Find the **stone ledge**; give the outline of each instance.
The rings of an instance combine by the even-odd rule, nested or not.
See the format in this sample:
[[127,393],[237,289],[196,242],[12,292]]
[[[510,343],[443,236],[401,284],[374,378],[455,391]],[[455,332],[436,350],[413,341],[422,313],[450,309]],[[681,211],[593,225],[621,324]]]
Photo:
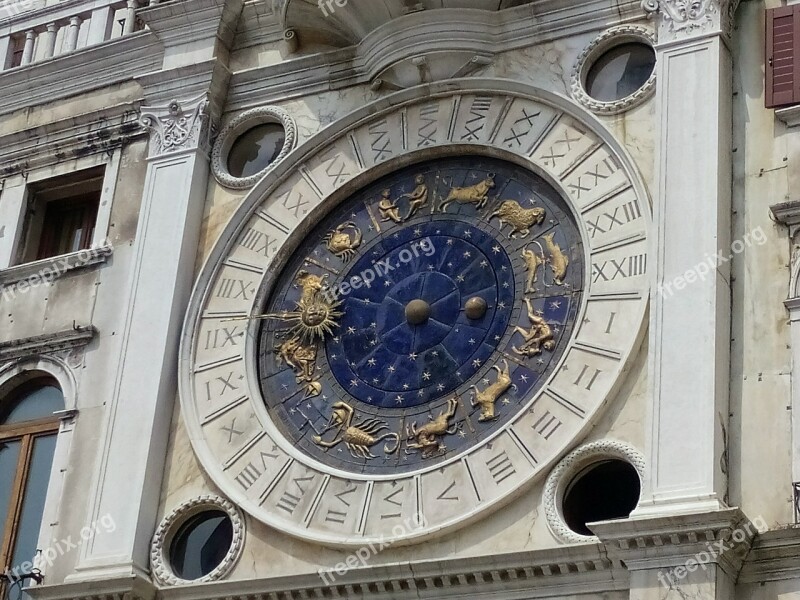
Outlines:
[[769,531],[759,535],[754,542],[740,575],[739,583],[762,583],[768,581],[774,581],[800,578],[800,526],[791,526],[785,529]]
[[94,338],[97,332],[93,326],[75,326],[71,329],[65,330],[33,337],[9,341],[0,343],[0,360],[4,361],[17,359],[35,355],[48,354],[71,349],[88,345]]

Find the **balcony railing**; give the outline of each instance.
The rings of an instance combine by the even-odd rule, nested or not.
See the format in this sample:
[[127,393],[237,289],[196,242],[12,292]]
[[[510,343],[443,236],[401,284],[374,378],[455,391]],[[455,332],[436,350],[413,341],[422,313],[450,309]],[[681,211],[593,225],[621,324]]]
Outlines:
[[136,9],[148,2],[144,0],[0,0],[0,71],[24,66],[130,34],[141,28],[136,19]]

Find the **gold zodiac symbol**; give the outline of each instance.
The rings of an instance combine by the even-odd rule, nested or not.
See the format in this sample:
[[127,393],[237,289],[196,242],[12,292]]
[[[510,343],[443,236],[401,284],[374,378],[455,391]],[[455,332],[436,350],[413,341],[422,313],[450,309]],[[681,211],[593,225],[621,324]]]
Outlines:
[[314,373],[316,369],[317,348],[315,344],[304,345],[298,337],[291,337],[276,347],[274,351],[277,355],[277,361],[279,365],[284,362],[294,371],[297,383],[303,385],[306,393],[304,399],[319,395],[323,389],[320,382],[314,380]]
[[525,293],[531,293],[535,291],[533,285],[538,279],[538,271],[540,267],[546,263],[541,246],[539,255],[534,251],[524,247],[522,251],[522,256],[525,263],[528,276],[527,279]]
[[555,348],[555,343],[552,329],[542,316],[537,315],[532,306],[530,299],[525,298],[528,311],[528,317],[531,323],[531,329],[527,330],[519,326],[515,327],[515,333],[519,333],[523,338],[524,342],[520,347],[512,346],[512,350],[517,354],[529,358],[538,355],[542,352],[542,348],[551,351]]
[[512,230],[509,234],[509,238],[513,238],[518,234],[522,237],[527,237],[532,226],[539,225],[544,221],[546,214],[544,208],[536,207],[525,210],[516,200],[507,200],[502,202],[500,206],[489,218],[490,221],[495,218],[499,218],[501,226],[501,230],[507,225],[511,226]]
[[550,233],[543,236],[550,255],[549,263],[554,275],[554,283],[557,285],[563,285],[567,272],[569,260],[560,247],[553,239],[555,233]]
[[428,199],[428,188],[425,182],[424,176],[420,174],[415,177],[415,189],[410,193],[403,194],[397,198],[399,200],[405,198],[409,199],[409,211],[404,220],[411,219],[417,212],[421,208],[427,205]]
[[362,233],[355,223],[351,222],[346,222],[339,225],[333,230],[327,233],[324,239],[326,243],[328,250],[347,263],[355,254],[362,241]]
[[478,421],[486,421],[495,419],[495,404],[498,398],[508,390],[512,385],[508,362],[504,359],[504,368],[502,369],[495,364],[492,368],[498,372],[497,380],[482,391],[478,389],[475,385],[469,387],[474,390],[474,395],[471,404],[473,407],[480,406],[482,410]]
[[446,451],[446,445],[436,439],[440,436],[455,434],[458,428],[455,424],[451,430],[449,421],[455,414],[459,400],[458,396],[448,400],[447,409],[442,411],[439,416],[418,429],[415,422],[406,427],[406,444],[405,453],[410,454],[409,449],[421,449],[423,459],[429,458],[438,452]]
[[391,189],[386,189],[382,191],[382,197],[378,204],[378,207],[383,221],[387,221],[390,220],[396,223],[401,223],[402,219],[400,215],[399,209],[395,202],[391,198]]
[[484,180],[472,186],[466,187],[451,187],[447,197],[441,203],[439,207],[439,212],[445,212],[448,206],[453,203],[464,204],[474,204],[477,210],[481,209],[488,203],[488,192],[495,187],[494,174],[490,173]]
[[255,315],[248,317],[234,318],[228,320],[253,319],[275,319],[284,320],[294,324],[289,333],[289,337],[298,337],[303,344],[314,342],[322,339],[333,332],[333,328],[338,327],[337,319],[344,314],[336,310],[341,305],[340,301],[329,299],[324,281],[328,275],[319,276],[300,269],[295,278],[295,285],[299,285],[302,289],[301,298],[296,304],[297,310]]
[[[382,431],[389,428],[386,423],[375,419],[365,419],[353,425],[355,411],[351,406],[343,402],[337,402],[332,407],[330,422],[320,435],[312,437],[314,443],[326,449],[332,448],[343,441],[353,457],[369,459],[376,458],[371,452],[370,448],[383,440],[394,439],[394,446],[384,445],[384,451],[387,455],[397,451],[400,443],[398,433],[390,432],[378,435]],[[336,428],[335,437],[330,441],[323,440],[322,436],[330,430]]]

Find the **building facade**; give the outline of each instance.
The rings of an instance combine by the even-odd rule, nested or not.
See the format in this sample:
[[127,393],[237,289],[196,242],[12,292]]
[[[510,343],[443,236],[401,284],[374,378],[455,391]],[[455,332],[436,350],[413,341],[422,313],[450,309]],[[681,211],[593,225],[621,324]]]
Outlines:
[[800,4],[715,0],[0,0],[0,464],[0,590],[11,599],[188,599],[691,598],[781,600],[800,598],[800,392],[792,377],[800,359],[800,204],[795,196],[800,150]]

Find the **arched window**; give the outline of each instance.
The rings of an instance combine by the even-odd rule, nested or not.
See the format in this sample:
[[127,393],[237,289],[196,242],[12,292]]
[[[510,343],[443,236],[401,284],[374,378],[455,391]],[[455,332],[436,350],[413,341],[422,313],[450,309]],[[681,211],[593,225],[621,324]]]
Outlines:
[[60,422],[57,412],[64,410],[64,397],[56,381],[48,377],[35,377],[12,389],[10,393],[0,398],[0,568],[11,573],[17,568],[17,574],[21,574],[20,566],[27,562],[32,562],[36,553],[42,518]]

